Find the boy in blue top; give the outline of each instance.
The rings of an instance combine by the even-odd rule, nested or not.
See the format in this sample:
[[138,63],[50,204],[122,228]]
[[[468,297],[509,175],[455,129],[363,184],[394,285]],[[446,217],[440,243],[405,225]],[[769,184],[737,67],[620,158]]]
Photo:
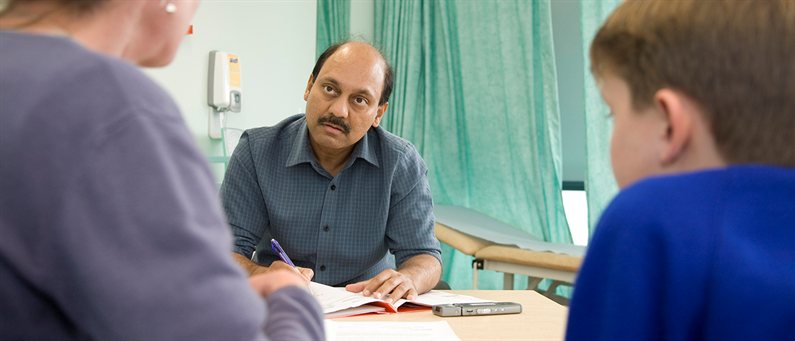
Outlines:
[[596,35],[590,50],[592,70],[615,121],[610,151],[614,173],[622,190],[602,215],[582,267],[571,304],[567,335],[570,340],[768,340],[795,339],[795,147],[795,2],[787,0],[751,1],[723,0],[629,1],[619,6]]

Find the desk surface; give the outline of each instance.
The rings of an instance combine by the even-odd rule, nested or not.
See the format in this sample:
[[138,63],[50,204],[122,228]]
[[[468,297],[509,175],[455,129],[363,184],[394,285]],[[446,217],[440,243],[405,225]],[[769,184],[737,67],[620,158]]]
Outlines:
[[568,309],[531,290],[453,290],[454,293],[472,296],[495,301],[511,301],[521,303],[523,312],[519,314],[484,316],[450,317],[443,318],[436,316],[429,310],[425,310],[392,314],[372,314],[336,319],[341,322],[366,321],[395,321],[408,322],[447,321],[458,337],[464,340],[563,340]]

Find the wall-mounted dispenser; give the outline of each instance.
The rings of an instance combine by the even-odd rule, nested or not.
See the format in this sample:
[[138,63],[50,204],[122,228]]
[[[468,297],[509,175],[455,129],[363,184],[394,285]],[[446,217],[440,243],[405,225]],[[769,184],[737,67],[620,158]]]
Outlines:
[[211,108],[209,115],[208,136],[213,139],[221,139],[221,130],[224,126],[224,113],[228,111],[235,112],[240,112],[242,92],[241,83],[241,74],[240,61],[237,55],[221,51],[214,50],[210,52],[208,80],[208,103]]

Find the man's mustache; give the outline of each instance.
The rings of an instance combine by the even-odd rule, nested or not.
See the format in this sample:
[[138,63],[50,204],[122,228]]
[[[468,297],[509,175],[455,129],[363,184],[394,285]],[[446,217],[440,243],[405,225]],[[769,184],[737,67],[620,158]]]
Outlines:
[[319,118],[317,123],[320,125],[328,123],[342,130],[345,135],[350,134],[350,126],[342,119],[331,114],[327,114]]

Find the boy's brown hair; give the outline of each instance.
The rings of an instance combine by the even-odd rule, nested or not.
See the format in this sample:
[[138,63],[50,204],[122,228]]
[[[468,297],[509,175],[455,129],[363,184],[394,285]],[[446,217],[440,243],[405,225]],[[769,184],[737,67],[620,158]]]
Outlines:
[[795,167],[795,0],[628,0],[618,7],[599,30],[590,48],[591,72],[597,77],[610,73],[626,81],[631,91],[633,107],[637,110],[649,107],[656,91],[662,88],[671,88],[682,92],[697,102],[703,110],[721,156],[729,163],[755,163]]

